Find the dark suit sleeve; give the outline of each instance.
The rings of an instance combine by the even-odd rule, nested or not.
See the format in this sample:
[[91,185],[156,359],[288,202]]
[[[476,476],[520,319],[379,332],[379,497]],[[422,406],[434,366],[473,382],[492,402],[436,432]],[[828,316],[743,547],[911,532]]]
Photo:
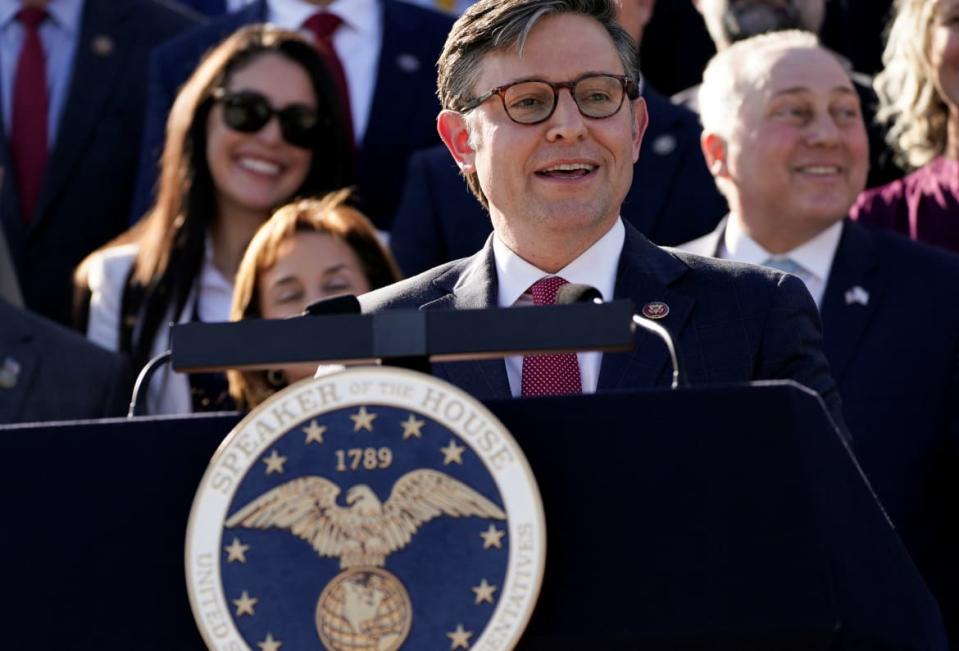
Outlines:
[[959,490],[959,443],[959,411],[955,405],[954,398],[959,395],[959,348],[953,352],[952,374],[948,383],[946,396],[951,396],[953,400],[947,407],[947,427],[948,443],[946,453],[939,461],[945,476],[936,500],[943,507],[932,511],[938,518],[940,527],[946,531],[936,531],[930,554],[937,578],[928,582],[939,600],[949,637],[954,640],[959,640],[959,562],[954,551],[959,547],[959,524],[954,516],[955,510],[954,498]]
[[411,157],[401,201],[392,227],[390,244],[393,253],[404,275],[410,277],[449,260],[445,244],[441,235],[442,231],[437,211],[438,203],[435,199],[428,168],[426,151],[414,153]]
[[[126,413],[132,385],[132,375],[127,360],[88,341],[79,334],[29,312],[6,306],[0,302],[0,323],[7,323],[14,334],[23,332],[7,349],[11,351],[10,357],[22,365],[20,381],[10,390],[18,393],[4,396],[0,390],[0,422],[26,422],[87,419],[121,416]],[[12,400],[16,400],[16,408],[11,412]]]
[[842,413],[842,406],[838,391],[823,350],[821,323],[816,305],[802,281],[793,276],[783,275],[779,281],[763,332],[755,375],[757,379],[786,379],[793,380],[817,392],[821,397],[830,416],[846,439],[850,438]]

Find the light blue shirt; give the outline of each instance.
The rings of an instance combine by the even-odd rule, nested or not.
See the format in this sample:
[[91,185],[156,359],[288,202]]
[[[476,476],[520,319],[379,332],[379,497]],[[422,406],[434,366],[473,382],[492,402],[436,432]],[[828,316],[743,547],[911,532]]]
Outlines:
[[[719,246],[717,257],[784,270],[788,270],[803,281],[819,308],[821,305],[833,262],[842,234],[843,220],[839,220],[804,243],[790,251],[780,254],[773,254],[748,235],[739,217],[730,214],[727,224],[724,237]],[[790,269],[790,263],[798,265],[797,270]],[[779,265],[773,261],[780,261]]]
[[[48,149],[55,142],[57,129],[67,97],[80,30],[84,0],[50,0],[46,7],[49,17],[40,27],[40,37],[45,52],[48,95]],[[5,133],[9,136],[11,130],[14,81],[19,57],[25,34],[25,30],[15,16],[22,6],[18,0],[0,0],[0,97]]]

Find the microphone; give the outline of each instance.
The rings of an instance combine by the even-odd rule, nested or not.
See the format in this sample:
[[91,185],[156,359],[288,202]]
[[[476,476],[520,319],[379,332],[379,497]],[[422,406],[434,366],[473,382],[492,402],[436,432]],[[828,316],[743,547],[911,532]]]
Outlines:
[[146,389],[154,373],[162,366],[170,361],[172,357],[172,352],[168,350],[161,353],[152,359],[142,368],[137,377],[132,394],[127,414],[127,418],[134,418],[137,414],[138,408],[145,399]]
[[345,314],[361,314],[361,307],[358,299],[355,295],[349,294],[345,294],[319,300],[312,303],[306,307],[300,316],[315,316]]
[[[341,314],[359,314],[361,310],[359,301],[355,295],[346,294],[316,301],[305,308],[303,313],[294,318],[302,316],[315,316]],[[127,414],[128,419],[135,417],[143,401],[147,387],[152,376],[160,367],[171,360],[172,353],[168,350],[151,359],[141,370],[136,380]]]
[[[632,314],[632,323],[650,332],[662,340],[669,353],[673,371],[672,376],[671,389],[676,390],[679,385],[679,364],[673,339],[670,333],[661,325],[650,319],[641,316],[637,314]],[[560,287],[557,291],[555,300],[556,304],[592,303],[603,304],[602,294],[594,287],[584,284],[569,283]]]

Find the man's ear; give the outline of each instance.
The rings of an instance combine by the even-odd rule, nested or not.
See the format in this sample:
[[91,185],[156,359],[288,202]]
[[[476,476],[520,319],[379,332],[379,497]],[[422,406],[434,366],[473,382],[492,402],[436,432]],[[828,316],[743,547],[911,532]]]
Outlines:
[[461,113],[450,110],[442,110],[437,118],[437,128],[439,135],[463,173],[470,173],[475,171],[475,152],[470,143],[470,135],[465,116]]
[[701,146],[707,166],[712,175],[717,178],[727,178],[729,174],[727,159],[728,150],[726,140],[714,132],[703,131],[701,135]]
[[644,28],[649,22],[655,9],[655,0],[637,0],[638,9],[638,13],[642,27]]
[[649,116],[646,103],[642,97],[633,102],[633,113],[635,122],[632,129],[633,141],[633,160],[634,164],[638,160],[643,138],[649,123]]

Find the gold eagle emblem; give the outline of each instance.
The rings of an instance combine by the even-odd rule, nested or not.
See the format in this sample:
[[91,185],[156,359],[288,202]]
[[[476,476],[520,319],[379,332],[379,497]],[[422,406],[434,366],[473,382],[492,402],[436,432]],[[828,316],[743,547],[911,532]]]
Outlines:
[[442,515],[457,517],[478,517],[506,519],[506,514],[492,502],[465,484],[444,473],[429,469],[419,469],[405,474],[396,481],[386,502],[382,502],[368,485],[353,485],[346,493],[344,508],[336,503],[341,490],[334,482],[319,476],[305,476],[287,482],[265,493],[237,511],[226,522],[226,526],[262,529],[275,528],[285,529],[309,543],[320,556],[339,557],[341,570],[356,567],[383,567],[387,555],[406,546],[422,524]]

